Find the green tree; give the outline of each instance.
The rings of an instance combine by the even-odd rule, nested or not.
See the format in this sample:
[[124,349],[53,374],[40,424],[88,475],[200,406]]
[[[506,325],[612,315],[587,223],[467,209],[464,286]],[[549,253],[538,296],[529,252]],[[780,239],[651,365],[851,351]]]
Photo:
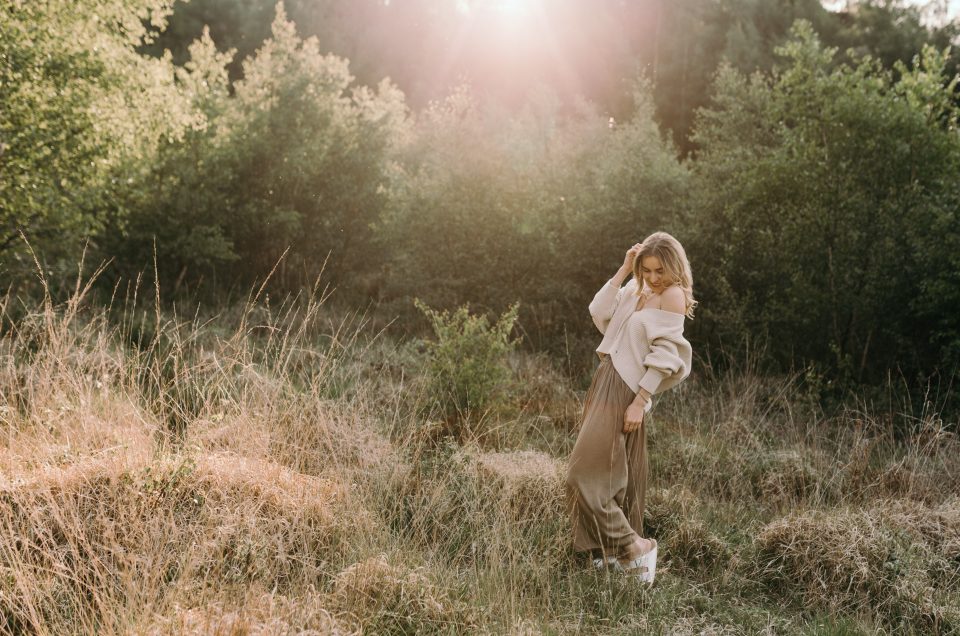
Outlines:
[[[712,78],[722,59],[744,72],[771,70],[775,60],[774,48],[784,43],[795,19],[808,19],[827,44],[841,48],[836,62],[851,61],[844,52],[849,48],[855,57],[870,53],[890,69],[897,60],[908,64],[926,43],[941,49],[956,38],[958,24],[926,25],[921,19],[923,9],[899,0],[862,0],[841,11],[828,12],[818,0],[552,0],[541,6],[522,52],[509,43],[502,17],[487,0],[287,0],[287,9],[301,36],[316,36],[321,50],[347,58],[360,82],[371,86],[388,76],[403,90],[412,109],[419,110],[449,93],[460,81],[469,81],[477,92],[512,105],[515,112],[522,109],[528,87],[539,82],[548,85],[568,107],[581,95],[594,102],[603,113],[625,120],[631,111],[630,79],[639,73],[653,82],[658,122],[674,134],[674,141],[684,154],[693,148],[688,139],[696,109],[708,104]],[[187,47],[207,23],[220,49],[239,51],[230,68],[232,80],[242,77],[242,63],[269,37],[273,0],[192,0],[176,2],[169,28],[147,50],[157,55],[170,47],[178,64],[187,59]],[[554,51],[537,43],[550,40],[563,45]]]
[[163,0],[103,0],[87,10],[78,10],[75,2],[60,0],[39,3],[16,0],[0,9],[0,228],[0,261],[7,267],[26,266],[19,236],[21,230],[50,263],[58,259],[72,268],[84,237],[96,239],[104,221],[103,212],[119,188],[118,173],[131,163],[147,164],[164,139],[177,139],[195,122],[189,104],[174,87],[174,68],[168,56],[149,60],[136,54],[137,45],[153,36],[153,29],[161,27],[170,5]]
[[768,336],[774,358],[783,365],[813,362],[827,365],[856,382],[881,380],[886,369],[898,368],[910,376],[954,370],[960,325],[946,303],[956,299],[955,249],[960,229],[954,210],[960,164],[960,145],[952,96],[957,80],[943,77],[949,53],[927,47],[911,68],[898,64],[898,81],[872,57],[853,65],[833,65],[837,50],[823,47],[808,22],[798,22],[787,45],[778,50],[785,63],[772,74],[746,77],[727,66],[717,77],[715,107],[701,112],[695,140],[702,148],[695,166],[698,183],[698,223],[692,256],[711,275],[700,279],[703,308],[695,332],[706,341],[736,341],[748,335]]
[[[938,51],[950,46],[960,32],[960,23],[947,21],[925,24],[923,17],[924,11],[929,11],[936,2],[928,2],[921,6],[901,0],[860,0],[851,4],[846,11],[835,14],[832,28],[826,41],[840,49],[839,59],[846,61],[867,55],[875,57],[888,69],[894,69],[898,62],[909,65],[925,46],[934,46]],[[947,68],[951,74],[957,71],[957,57],[955,53],[950,56]]]
[[246,280],[265,275],[289,247],[291,251],[277,278],[293,285],[312,282],[327,259],[327,274],[347,287],[360,285],[374,255],[370,249],[370,227],[383,206],[388,153],[404,126],[406,111],[402,95],[386,80],[374,90],[354,84],[345,59],[319,53],[316,39],[300,40],[280,3],[269,40],[244,65],[243,79],[229,85],[225,68],[233,52],[218,55],[208,32],[191,50],[191,61],[178,76],[183,87],[193,96],[195,109],[204,114],[205,122],[183,141],[166,147],[164,158],[148,168],[131,197],[130,208],[138,210],[122,228],[117,244],[135,268],[142,267],[136,256],[148,253],[154,241],[167,276],[190,281],[210,274],[221,275],[225,281]]

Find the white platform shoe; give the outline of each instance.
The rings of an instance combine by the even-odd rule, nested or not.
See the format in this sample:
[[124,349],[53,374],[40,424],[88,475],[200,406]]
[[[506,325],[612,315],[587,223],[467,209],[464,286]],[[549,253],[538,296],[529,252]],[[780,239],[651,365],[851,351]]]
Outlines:
[[649,551],[625,564],[618,561],[618,568],[626,575],[632,577],[641,582],[653,584],[656,570],[658,547],[656,539],[648,539],[652,542],[653,546]]

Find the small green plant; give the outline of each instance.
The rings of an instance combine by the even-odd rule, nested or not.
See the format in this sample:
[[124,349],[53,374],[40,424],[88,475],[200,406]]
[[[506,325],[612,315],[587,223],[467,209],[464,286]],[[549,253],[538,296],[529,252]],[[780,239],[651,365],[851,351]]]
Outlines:
[[461,306],[452,313],[432,309],[416,298],[414,304],[430,321],[437,339],[426,342],[426,371],[434,401],[448,422],[469,420],[471,415],[482,414],[496,407],[504,398],[504,388],[511,374],[507,359],[508,355],[521,340],[511,339],[510,335],[518,315],[519,303],[514,303],[492,326],[485,315],[471,315],[468,304]]

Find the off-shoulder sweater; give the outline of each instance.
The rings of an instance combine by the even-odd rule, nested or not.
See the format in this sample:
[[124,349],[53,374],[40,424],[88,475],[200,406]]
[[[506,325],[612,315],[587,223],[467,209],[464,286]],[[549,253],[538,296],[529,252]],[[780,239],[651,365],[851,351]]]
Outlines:
[[617,288],[608,281],[597,293],[588,308],[595,324],[604,336],[596,351],[601,358],[606,354],[610,355],[615,368],[627,385],[636,393],[641,386],[651,394],[662,392],[674,386],[690,374],[692,355],[691,344],[683,337],[684,315],[656,308],[646,308],[636,311],[638,281],[633,277],[626,285]]

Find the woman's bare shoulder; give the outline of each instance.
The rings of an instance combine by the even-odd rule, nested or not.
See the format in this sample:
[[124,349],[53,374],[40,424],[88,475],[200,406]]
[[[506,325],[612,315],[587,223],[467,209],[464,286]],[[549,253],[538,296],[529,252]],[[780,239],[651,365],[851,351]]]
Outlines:
[[686,314],[686,298],[682,289],[675,285],[666,288],[661,294],[661,309],[680,314]]

